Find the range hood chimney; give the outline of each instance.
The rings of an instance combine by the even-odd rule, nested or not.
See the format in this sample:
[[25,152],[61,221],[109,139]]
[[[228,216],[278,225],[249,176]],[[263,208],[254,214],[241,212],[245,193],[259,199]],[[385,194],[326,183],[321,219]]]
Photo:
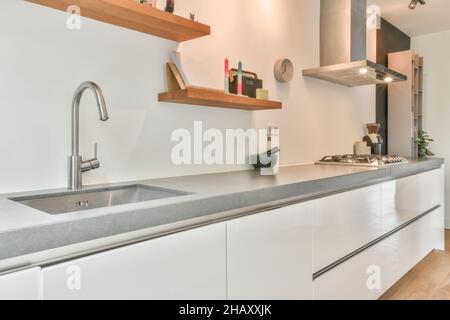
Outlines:
[[323,80],[351,87],[378,84],[383,84],[407,80],[406,76],[384,66],[368,60],[367,55],[367,0],[321,0],[320,43],[320,59],[321,67],[302,71],[304,76]]

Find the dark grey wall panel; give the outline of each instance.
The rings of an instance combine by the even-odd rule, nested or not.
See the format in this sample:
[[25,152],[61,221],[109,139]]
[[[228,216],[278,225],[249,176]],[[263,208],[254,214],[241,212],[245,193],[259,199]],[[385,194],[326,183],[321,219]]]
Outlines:
[[[381,19],[381,28],[377,33],[377,63],[387,66],[388,64],[388,54],[394,52],[407,50],[411,50],[411,38],[393,25],[384,19]],[[381,124],[380,132],[385,142],[382,150],[383,154],[387,154],[388,142],[388,90],[387,85],[377,85],[376,94],[376,121]]]

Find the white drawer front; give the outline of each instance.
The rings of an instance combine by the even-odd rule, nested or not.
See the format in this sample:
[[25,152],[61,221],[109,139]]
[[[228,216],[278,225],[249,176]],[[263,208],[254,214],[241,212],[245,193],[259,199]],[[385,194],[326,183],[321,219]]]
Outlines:
[[303,203],[227,222],[228,276],[228,298],[233,300],[272,299],[312,299],[312,232],[310,203]]
[[0,300],[37,300],[41,299],[41,268],[33,268],[26,270],[20,271],[13,273],[0,276]]
[[444,169],[440,169],[431,171],[382,184],[382,208],[384,229],[389,231],[396,227],[429,210],[438,205],[444,205]]
[[369,187],[355,190],[331,196],[313,201],[314,205],[313,214],[313,223],[314,227],[313,234],[314,273],[324,268],[381,236],[383,233],[381,221],[380,199],[381,195],[381,185],[376,185]]
[[334,299],[355,299],[364,300],[377,299],[430,252],[435,248],[441,249],[444,243],[443,214],[444,209],[440,208],[415,222],[400,231],[340,265],[314,280],[314,297],[319,300]]
[[226,263],[225,224],[221,223],[214,225],[179,233],[72,261],[43,269],[43,291],[44,299],[193,299],[226,299]]

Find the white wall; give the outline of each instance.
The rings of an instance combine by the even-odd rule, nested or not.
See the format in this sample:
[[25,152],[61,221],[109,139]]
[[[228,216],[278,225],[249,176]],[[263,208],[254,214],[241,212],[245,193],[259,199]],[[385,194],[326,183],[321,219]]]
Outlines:
[[[170,41],[90,20],[83,19],[82,30],[70,31],[65,28],[67,16],[63,13],[19,0],[2,0],[0,4],[0,131],[0,193],[66,186],[66,159],[70,152],[70,105],[74,89],[84,80],[93,80],[103,88],[106,97],[111,119],[105,123],[99,122],[94,102],[90,95],[86,95],[81,106],[81,154],[86,157],[92,155],[92,142],[98,142],[102,169],[84,175],[85,184],[244,169],[243,167],[200,166],[173,166],[170,160],[171,143],[170,134],[175,128],[192,128],[194,120],[203,120],[205,128],[237,128],[264,127],[266,123],[277,124],[281,127],[282,160],[283,164],[311,162],[326,154],[352,152],[352,143],[362,137],[364,124],[375,120],[375,87],[353,89],[302,78],[300,69],[319,66],[319,1],[303,0],[227,0],[176,0],[177,13],[185,16],[194,11],[199,20],[212,26],[212,36],[181,44],[179,48],[188,63],[186,69],[195,84],[223,88],[223,60],[227,55],[235,65],[241,58],[245,67],[258,73],[263,78],[272,98],[284,101],[284,110],[254,113],[242,111],[157,103],[157,93],[165,90],[164,67],[169,52],[178,46]],[[272,74],[273,63],[280,57],[289,57],[295,63],[296,73],[294,80],[288,85],[277,85]]]
[[[180,50],[197,62],[195,68],[204,70],[196,81],[203,85],[213,82],[217,88],[223,88],[223,79],[221,69],[225,55],[235,64],[240,58],[244,63],[244,68],[256,72],[264,81],[264,86],[269,89],[271,98],[283,101],[283,111],[266,111],[254,113],[254,125],[258,128],[265,128],[268,123],[278,125],[281,129],[281,164],[295,164],[315,161],[326,155],[348,153],[353,153],[353,143],[364,136],[364,124],[375,121],[375,86],[349,89],[345,87],[311,79],[304,79],[300,73],[304,69],[320,66],[320,31],[319,27],[320,11],[320,1],[302,0],[285,0],[209,1],[215,5],[208,6],[206,0],[185,0],[176,2],[199,10],[193,10],[203,22],[207,17],[212,26],[212,35],[198,42],[188,42],[181,45]],[[275,81],[273,74],[273,63],[280,58],[288,58],[292,60],[296,70],[294,80],[288,84],[280,84]],[[208,66],[204,65],[204,57],[208,57]],[[208,81],[204,83],[206,73]]]
[[[424,57],[424,130],[428,132],[435,141],[432,145],[432,150],[438,157],[444,157],[447,163],[450,161],[450,128],[449,124],[450,118],[450,65],[447,60],[450,55],[450,31],[432,34],[417,37],[412,39],[412,48]],[[446,204],[450,203],[450,171],[446,169]],[[450,229],[450,206],[446,205],[446,226]]]

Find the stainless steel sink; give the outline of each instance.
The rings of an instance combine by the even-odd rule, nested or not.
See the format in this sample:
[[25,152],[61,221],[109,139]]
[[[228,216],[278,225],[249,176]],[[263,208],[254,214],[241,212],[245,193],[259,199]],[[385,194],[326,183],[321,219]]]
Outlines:
[[190,193],[140,185],[133,185],[122,187],[108,188],[76,192],[70,192],[62,194],[52,195],[44,195],[28,197],[15,198],[11,198],[11,200],[44,212],[51,214],[60,214],[72,212],[90,210],[98,208],[109,207],[120,205],[161,199],[182,196]]

